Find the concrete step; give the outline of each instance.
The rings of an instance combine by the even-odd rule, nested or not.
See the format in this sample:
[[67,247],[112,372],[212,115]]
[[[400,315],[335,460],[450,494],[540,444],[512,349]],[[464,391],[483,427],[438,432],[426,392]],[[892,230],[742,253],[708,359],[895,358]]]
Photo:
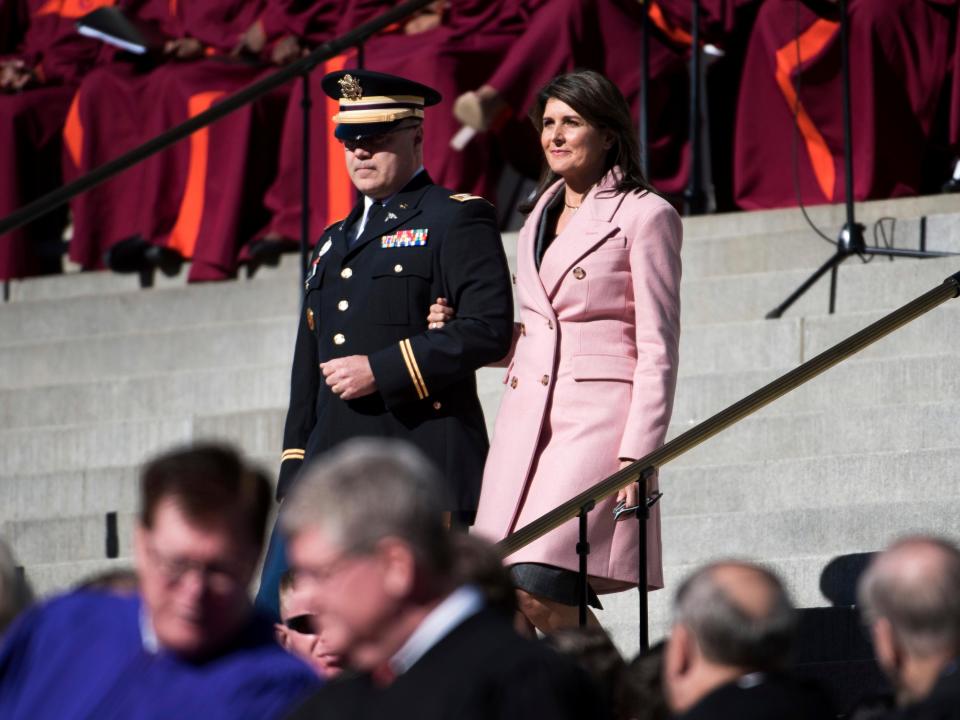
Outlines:
[[133,567],[132,557],[121,557],[116,559],[83,560],[79,561],[33,564],[25,566],[25,573],[28,581],[38,597],[44,597],[63,592],[97,575],[110,571],[127,570]]
[[[150,456],[143,456],[135,464],[111,466],[88,466],[81,469],[40,472],[23,472],[0,475],[0,506],[4,520],[40,520],[46,518],[71,517],[101,513],[106,509],[134,514],[139,509],[139,481],[142,462],[148,460]],[[274,483],[279,471],[279,449],[262,455],[245,454],[249,461],[263,470],[268,478]]]
[[[10,304],[43,300],[77,298],[89,295],[95,295],[140,292],[139,276],[135,274],[119,274],[105,270],[84,272],[77,271],[60,274],[14,280],[10,282]],[[180,274],[171,278],[159,273],[155,275],[154,288],[142,290],[145,292],[186,286],[186,264]]]
[[106,468],[136,466],[145,459],[171,446],[201,440],[210,440],[233,443],[248,456],[267,457],[278,455],[282,449],[282,433],[286,410],[279,408],[193,417],[161,418],[142,420],[0,430],[0,477],[12,475],[29,475],[67,471],[80,471],[92,465]]
[[[818,457],[846,454],[945,448],[956,445],[955,423],[960,419],[960,410],[952,403],[911,404],[876,407],[838,407],[822,412],[775,415],[772,408],[765,409],[696,447],[673,461],[671,465],[687,467],[759,462],[774,459]],[[671,425],[668,437],[674,438],[690,426]]]
[[[951,447],[955,441],[954,424],[960,417],[960,410],[952,403],[855,407],[834,407],[820,412],[779,414],[775,406],[768,407],[674,461],[676,465],[714,465],[849,453]],[[93,457],[97,466],[112,467],[135,465],[144,458],[168,446],[196,439],[215,439],[235,443],[248,454],[268,456],[281,450],[286,408],[271,408],[204,416],[0,430],[0,476],[85,469]],[[673,438],[693,426],[690,422],[671,424],[669,437]]]
[[709,515],[778,512],[787,508],[798,511],[831,511],[861,503],[866,499],[879,503],[897,504],[916,502],[960,501],[960,485],[956,484],[955,469],[960,458],[960,445],[935,449],[892,451],[769,460],[722,465],[676,466],[669,464],[660,469],[660,485],[665,497],[661,501],[663,517],[671,519]]
[[[178,371],[206,371],[265,366],[289,367],[296,333],[295,315],[280,318],[173,329],[166,331],[77,338],[0,347],[0,388],[23,388],[160,375]],[[686,324],[681,335],[681,375],[789,368],[886,314],[873,312],[800,319],[762,320],[709,325]],[[958,350],[952,334],[943,330],[955,321],[959,307],[949,302],[866,351],[871,357],[899,355],[906,346],[911,354],[946,354]],[[496,369],[486,373],[492,378],[503,379]],[[276,402],[287,403],[285,389]]]
[[[696,278],[797,269],[813,270],[818,267],[835,252],[835,246],[827,242],[808,228],[797,230],[782,230],[770,234],[750,235],[695,237],[685,243],[682,255],[684,279],[689,280]],[[895,222],[885,221],[878,226],[867,228],[865,239],[866,245],[882,247],[887,241],[892,247],[914,250],[924,247],[929,250],[952,252],[960,252],[960,213],[927,216],[922,223],[920,218],[901,219]],[[835,241],[839,234],[840,227],[824,229],[828,237]]]
[[284,317],[290,325],[295,323],[300,301],[300,286],[297,282],[236,281],[114,294],[103,293],[71,298],[59,298],[30,302],[14,302],[0,307],[0,347],[40,341],[106,335],[154,332],[203,325],[238,323]]
[[[837,407],[859,407],[914,403],[934,403],[960,394],[960,354],[909,357],[850,359],[829,370],[796,390],[778,399],[769,408],[776,414],[819,411]],[[682,377],[678,384],[673,416],[674,423],[700,422],[774,380],[782,373],[778,370],[722,372]]]
[[[111,509],[106,507],[102,513],[58,518],[48,518],[37,520],[11,520],[0,523],[0,533],[9,543],[18,561],[25,566],[43,563],[56,563],[107,559],[106,552],[107,525],[105,513]],[[117,535],[120,556],[132,555],[132,541],[136,514],[117,512]]]
[[[684,235],[686,240],[747,235],[773,235],[783,232],[806,230],[810,227],[799,208],[784,208],[772,210],[724,213],[684,218]],[[894,217],[902,220],[927,216],[956,213],[960,208],[955,195],[931,195],[927,196],[868,201],[855,204],[856,221],[869,227],[881,218]],[[806,211],[813,223],[830,237],[835,237],[836,233],[846,222],[845,204],[807,206]]]
[[96,423],[221,412],[243,411],[255,408],[285,406],[289,391],[290,369],[289,365],[265,365],[261,366],[174,371],[161,374],[33,387],[0,390],[0,427],[7,429],[22,427]]
[[189,418],[92,424],[58,427],[21,429],[0,431],[0,476],[35,474],[84,469],[91,466],[106,467],[136,466],[146,458],[161,450],[190,441],[195,435],[195,423]]
[[[864,312],[803,318],[789,317],[778,320],[761,320],[701,325],[690,324],[683,326],[681,334],[679,374],[681,378],[716,373],[788,370],[815,356],[887,315],[888,309]],[[957,354],[959,345],[952,330],[960,320],[960,302],[948,301],[939,307],[904,326],[853,356],[850,360]]]
[[[693,279],[681,285],[682,327],[689,328],[691,324],[716,323],[761,319],[782,301],[811,274],[806,270],[788,271]],[[839,313],[846,314],[880,309],[893,310],[938,285],[946,278],[960,270],[960,258],[921,260],[899,259],[894,262],[877,258],[867,266],[854,258],[841,265],[838,273],[837,306]],[[828,274],[804,295],[788,312],[786,317],[827,315],[830,283]]]
[[271,365],[290,365],[296,334],[296,315],[292,315],[277,319],[191,327],[165,332],[142,332],[20,345],[0,348],[0,388],[13,388],[131,377],[183,370]]

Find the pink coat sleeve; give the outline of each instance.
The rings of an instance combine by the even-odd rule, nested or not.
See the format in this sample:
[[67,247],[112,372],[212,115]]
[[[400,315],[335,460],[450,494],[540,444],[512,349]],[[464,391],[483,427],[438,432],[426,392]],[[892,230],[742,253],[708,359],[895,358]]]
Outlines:
[[637,357],[630,408],[619,450],[619,458],[637,459],[659,447],[664,440],[671,417],[679,357],[680,315],[680,298],[682,223],[676,211],[662,200],[642,214],[638,213],[626,229],[632,236],[630,262],[635,308],[635,338]]

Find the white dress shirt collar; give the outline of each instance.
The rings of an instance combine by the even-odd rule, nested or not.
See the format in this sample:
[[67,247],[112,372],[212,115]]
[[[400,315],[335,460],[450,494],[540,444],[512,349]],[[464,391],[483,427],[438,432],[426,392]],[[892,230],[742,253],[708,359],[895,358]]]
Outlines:
[[428,614],[404,644],[390,660],[388,664],[395,674],[399,675],[407,671],[433,647],[467,619],[483,609],[484,601],[481,591],[474,586],[466,585],[460,587],[453,592]]

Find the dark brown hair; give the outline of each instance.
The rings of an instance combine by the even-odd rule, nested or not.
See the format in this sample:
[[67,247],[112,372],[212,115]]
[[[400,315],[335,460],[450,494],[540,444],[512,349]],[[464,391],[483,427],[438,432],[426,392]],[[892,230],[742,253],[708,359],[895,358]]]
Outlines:
[[200,524],[227,521],[235,525],[238,533],[259,549],[262,545],[271,501],[270,484],[263,473],[245,465],[236,451],[229,447],[216,444],[202,444],[193,447],[176,449],[154,458],[143,469],[141,477],[141,523],[148,529],[152,528],[157,508],[162,501],[171,499],[187,518]]
[[[577,70],[553,79],[539,92],[534,106],[530,112],[530,118],[538,132],[542,131],[545,108],[549,99],[557,99],[570,106],[591,126],[611,133],[613,142],[603,165],[604,174],[616,166],[623,172],[613,191],[615,194],[646,191],[655,192],[641,170],[639,142],[628,105],[619,89],[606,77],[592,70]],[[531,199],[520,206],[521,212],[530,212],[542,195],[559,177],[545,162],[540,179]]]

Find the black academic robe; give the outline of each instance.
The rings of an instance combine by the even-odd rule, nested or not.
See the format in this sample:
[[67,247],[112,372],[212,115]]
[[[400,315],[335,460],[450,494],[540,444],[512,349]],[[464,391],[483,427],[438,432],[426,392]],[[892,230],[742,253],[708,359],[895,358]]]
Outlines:
[[687,712],[678,716],[679,720],[800,720],[828,720],[835,717],[823,692],[813,684],[799,681],[786,675],[757,673],[719,687],[708,694]]
[[565,720],[607,720],[603,704],[587,675],[571,661],[539,643],[519,637],[503,617],[488,609],[468,619],[442,639],[408,670],[385,687],[380,687],[366,674],[345,677],[331,682],[309,699],[290,716],[290,720],[311,720],[323,718],[342,720]]
[[[278,494],[282,498],[303,462],[349,438],[360,436],[401,438],[413,443],[434,462],[451,485],[448,509],[466,514],[476,509],[488,442],[474,371],[507,355],[512,340],[513,314],[511,283],[493,206],[484,199],[437,187],[423,170],[377,214],[372,214],[359,238],[351,243],[350,230],[361,217],[364,203],[359,203],[345,220],[329,227],[319,239],[310,266],[295,351]],[[368,355],[378,390],[372,396],[343,401],[325,384],[318,363],[349,355]],[[456,310],[456,318],[437,331],[426,328],[429,305],[443,295]]]
[[956,660],[942,674],[927,697],[920,701],[893,712],[889,716],[885,716],[885,720],[960,720],[960,674]]

